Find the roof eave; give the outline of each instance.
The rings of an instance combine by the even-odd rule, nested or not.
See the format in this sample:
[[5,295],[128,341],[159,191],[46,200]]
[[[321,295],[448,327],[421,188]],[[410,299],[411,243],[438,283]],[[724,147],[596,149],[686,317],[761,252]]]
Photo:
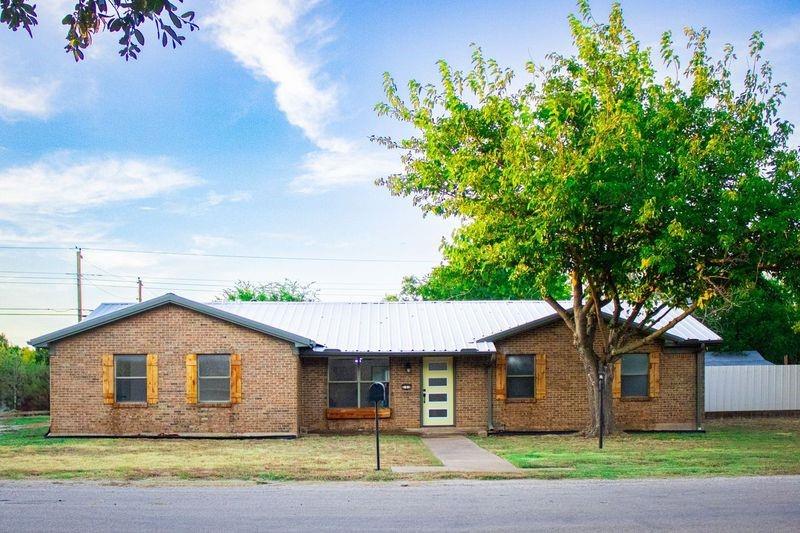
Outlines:
[[[558,321],[560,318],[554,311],[552,315],[535,320],[476,340],[476,342],[496,342],[516,335],[523,332],[533,330]],[[722,338],[701,340],[693,339],[686,339],[670,333],[665,333],[662,338],[681,345],[690,345],[702,343],[711,344],[718,344],[723,342]],[[603,316],[608,319],[613,318],[610,313],[603,312]],[[651,332],[656,330],[653,328],[647,328]],[[566,311],[571,314],[571,308]]]
[[310,339],[246,318],[170,293],[114,311],[93,319],[87,320],[30,340],[29,344],[37,348],[48,347],[50,343],[103,326],[122,319],[169,304],[176,305],[188,309],[231,323],[253,330],[261,332],[292,343],[298,348],[318,346],[316,342]]

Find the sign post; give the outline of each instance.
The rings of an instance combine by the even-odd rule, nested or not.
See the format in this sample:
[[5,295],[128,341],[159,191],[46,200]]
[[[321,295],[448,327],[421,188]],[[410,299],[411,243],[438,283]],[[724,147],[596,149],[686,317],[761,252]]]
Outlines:
[[379,411],[379,404],[385,403],[386,399],[386,389],[384,383],[380,382],[374,382],[370,387],[368,393],[368,402],[374,402],[375,408],[375,428],[376,450],[376,470],[380,471],[380,446]]

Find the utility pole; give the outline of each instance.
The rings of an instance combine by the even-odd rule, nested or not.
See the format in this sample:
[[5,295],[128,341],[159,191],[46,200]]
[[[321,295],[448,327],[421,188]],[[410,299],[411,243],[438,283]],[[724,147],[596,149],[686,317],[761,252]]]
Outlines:
[[77,293],[77,312],[78,322],[82,321],[83,316],[82,307],[82,284],[81,261],[82,259],[81,248],[77,247],[76,250],[76,271]]
[[137,277],[138,295],[138,302],[142,302],[142,292],[143,284],[141,278],[142,277]]

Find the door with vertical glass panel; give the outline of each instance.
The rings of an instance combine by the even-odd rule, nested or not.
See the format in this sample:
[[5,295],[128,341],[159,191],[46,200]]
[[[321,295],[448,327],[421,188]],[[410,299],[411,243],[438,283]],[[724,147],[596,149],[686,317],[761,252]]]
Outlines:
[[453,409],[454,405],[453,396],[454,387],[453,382],[454,377],[452,357],[424,357],[423,362],[422,407],[423,414],[422,419],[424,426],[445,426],[454,424],[454,414]]

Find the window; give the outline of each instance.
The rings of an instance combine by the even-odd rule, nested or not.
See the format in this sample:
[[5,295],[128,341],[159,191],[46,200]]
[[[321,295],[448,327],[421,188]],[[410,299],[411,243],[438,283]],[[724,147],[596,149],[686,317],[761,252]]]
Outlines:
[[506,378],[507,398],[533,398],[535,386],[534,356],[530,355],[508,355],[506,365]]
[[648,381],[649,367],[649,356],[646,354],[627,354],[622,357],[621,372],[621,393],[623,397],[644,397],[648,396],[649,385]]
[[202,403],[230,402],[230,354],[216,354],[212,355],[197,355],[197,367],[198,377],[197,381],[198,391],[198,401]]
[[328,362],[328,399],[329,407],[336,408],[373,407],[368,401],[368,394],[369,388],[373,382],[382,382],[386,386],[387,400],[384,407],[389,406],[389,358],[330,358]]
[[115,377],[115,402],[120,403],[130,403],[147,402],[146,355],[114,355]]

